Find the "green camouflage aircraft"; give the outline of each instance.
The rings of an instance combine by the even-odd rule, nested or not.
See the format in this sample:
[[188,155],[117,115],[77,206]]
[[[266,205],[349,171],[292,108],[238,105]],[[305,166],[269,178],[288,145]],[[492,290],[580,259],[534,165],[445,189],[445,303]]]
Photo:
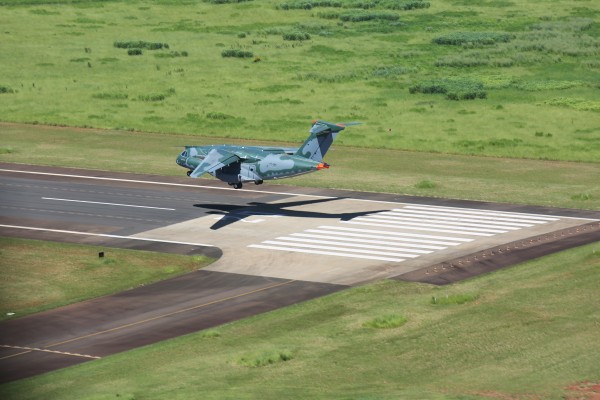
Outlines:
[[335,124],[319,120],[313,122],[309,137],[300,148],[287,148],[227,145],[185,146],[185,150],[176,159],[177,164],[188,169],[187,175],[196,178],[207,173],[227,183],[237,189],[242,188],[244,182],[253,182],[258,185],[267,180],[287,178],[328,168],[329,164],[321,162],[337,134],[347,126],[356,125],[356,122]]

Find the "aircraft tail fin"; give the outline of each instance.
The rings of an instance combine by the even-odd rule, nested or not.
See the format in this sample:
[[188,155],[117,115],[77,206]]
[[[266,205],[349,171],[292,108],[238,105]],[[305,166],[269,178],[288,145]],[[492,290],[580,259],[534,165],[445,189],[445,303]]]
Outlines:
[[361,123],[355,122],[334,124],[329,122],[319,120],[313,122],[312,128],[310,130],[310,135],[301,147],[297,150],[296,155],[311,159],[315,161],[321,162],[326,154],[338,133],[345,129],[346,126],[356,125]]

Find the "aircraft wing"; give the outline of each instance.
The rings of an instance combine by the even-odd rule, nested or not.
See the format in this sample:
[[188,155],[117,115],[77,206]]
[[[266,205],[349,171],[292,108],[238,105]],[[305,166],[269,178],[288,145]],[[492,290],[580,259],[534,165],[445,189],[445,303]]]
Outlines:
[[240,160],[240,158],[236,155],[227,151],[218,149],[212,149],[206,156],[202,162],[196,167],[190,175],[191,177],[196,178],[206,173],[212,173],[219,169],[231,164]]

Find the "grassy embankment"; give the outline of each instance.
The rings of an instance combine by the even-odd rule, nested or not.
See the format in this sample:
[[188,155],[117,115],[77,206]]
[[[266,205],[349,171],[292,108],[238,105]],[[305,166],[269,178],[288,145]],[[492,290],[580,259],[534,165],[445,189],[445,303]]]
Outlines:
[[[597,283],[600,279],[600,244],[594,244],[523,264],[464,282],[441,288],[428,285],[385,281],[351,289],[332,295],[223,326],[41,376],[0,386],[3,398],[36,399],[183,398],[378,398],[435,399],[561,399],[583,395],[566,388],[583,381],[600,382],[598,329],[600,318],[597,295]],[[392,328],[373,328],[375,320],[392,323]]]
[[[12,318],[100,296],[118,292],[202,268],[212,262],[212,259],[202,256],[189,256],[165,254],[153,252],[103,248],[90,246],[8,238],[0,238],[0,319]],[[100,251],[106,252],[104,259],[97,256]]]

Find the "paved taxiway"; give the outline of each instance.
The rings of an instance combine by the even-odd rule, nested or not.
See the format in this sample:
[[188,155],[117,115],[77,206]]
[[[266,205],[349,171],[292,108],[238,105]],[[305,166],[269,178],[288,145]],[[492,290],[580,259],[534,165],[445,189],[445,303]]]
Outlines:
[[[215,181],[186,179],[19,165],[0,164],[0,234],[101,245],[193,254],[223,255],[219,261],[202,271],[180,278],[36,315],[3,322],[0,326],[0,380],[10,380],[103,356],[326,294],[345,287],[377,279],[407,275],[413,281],[416,273],[426,267],[532,237],[588,226],[600,218],[600,213],[519,206],[277,186],[247,186],[249,190],[232,190]],[[527,259],[527,253],[516,258]]]

